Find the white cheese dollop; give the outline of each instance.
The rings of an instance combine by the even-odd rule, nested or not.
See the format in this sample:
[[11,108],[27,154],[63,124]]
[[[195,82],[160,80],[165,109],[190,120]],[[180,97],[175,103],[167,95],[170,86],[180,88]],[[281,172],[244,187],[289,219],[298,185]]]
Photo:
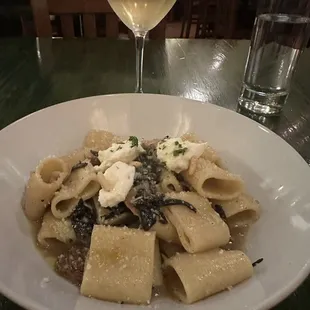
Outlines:
[[135,173],[135,167],[122,162],[118,161],[108,168],[103,175],[104,181],[106,188],[102,188],[99,193],[98,201],[102,207],[112,207],[125,200],[128,193],[133,185]]
[[207,143],[193,143],[188,141],[184,141],[180,138],[170,138],[162,141],[158,143],[157,148],[157,156],[160,161],[166,164],[167,168],[172,171],[179,173],[189,168],[190,160],[194,157],[200,157],[206,148]]
[[136,137],[134,142],[131,140],[127,140],[122,143],[113,143],[111,147],[105,150],[98,152],[98,158],[101,162],[100,166],[95,166],[96,171],[100,171],[104,172],[108,168],[112,166],[116,162],[120,161],[128,164],[136,159],[139,155],[145,151]]

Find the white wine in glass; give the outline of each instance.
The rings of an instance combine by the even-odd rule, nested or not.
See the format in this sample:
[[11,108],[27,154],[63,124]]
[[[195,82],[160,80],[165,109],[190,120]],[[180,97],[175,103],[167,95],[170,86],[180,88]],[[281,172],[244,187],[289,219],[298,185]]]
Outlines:
[[149,30],[153,28],[162,20],[172,7],[176,0],[108,0],[108,1],[112,8],[125,25],[132,30],[135,36],[136,48],[136,92],[142,93],[142,83],[143,61],[143,57],[145,38]]

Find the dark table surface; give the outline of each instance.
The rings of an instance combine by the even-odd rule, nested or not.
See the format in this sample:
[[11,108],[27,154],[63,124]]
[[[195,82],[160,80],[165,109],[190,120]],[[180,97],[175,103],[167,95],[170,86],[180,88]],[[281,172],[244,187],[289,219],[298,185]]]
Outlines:
[[[95,40],[61,40],[16,38],[0,40],[0,129],[20,118],[30,113],[57,103],[81,97],[104,94],[133,92],[135,84],[135,49],[132,41],[99,39]],[[189,40],[172,39],[164,41],[148,41],[145,53],[144,92],[175,95],[213,103],[237,111],[237,100],[241,84],[249,41],[203,40]],[[309,81],[310,69],[310,50],[306,50],[301,57],[295,76],[290,96],[281,116],[272,118],[257,117],[252,115],[248,116],[265,125],[282,137],[298,151],[309,164],[310,160],[310,87]],[[310,309],[310,276],[299,289],[274,309],[279,310],[289,310]],[[21,308],[0,295],[0,310],[16,310]]]

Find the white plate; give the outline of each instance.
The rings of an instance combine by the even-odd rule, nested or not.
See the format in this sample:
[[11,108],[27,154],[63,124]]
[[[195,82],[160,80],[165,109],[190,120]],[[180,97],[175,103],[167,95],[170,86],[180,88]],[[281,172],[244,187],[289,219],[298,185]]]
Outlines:
[[[254,277],[229,291],[218,294],[206,300],[190,306],[179,304],[169,299],[155,299],[149,308],[166,310],[183,309],[251,310],[267,309],[279,302],[297,287],[308,274],[310,253],[310,193],[309,189],[310,169],[304,161],[287,143],[264,127],[234,112],[212,105],[175,97],[152,95],[135,95],[100,96],[71,101],[39,111],[7,127],[0,132],[0,283],[0,291],[28,309],[77,310],[137,309],[137,306],[121,305],[80,297],[76,288],[55,274],[35,249],[29,226],[21,210],[20,201],[24,186],[30,172],[42,158],[51,154],[63,154],[79,146],[86,132],[91,128],[106,129],[121,135],[135,135],[146,138],[159,137],[167,135],[178,136],[188,131],[194,131],[218,150],[227,163],[230,169],[242,175],[246,182],[248,190],[260,201],[263,207],[262,217],[252,228],[247,244],[247,253],[253,261],[263,256],[264,262],[255,268],[256,272]],[[50,280],[47,284],[45,278]]]

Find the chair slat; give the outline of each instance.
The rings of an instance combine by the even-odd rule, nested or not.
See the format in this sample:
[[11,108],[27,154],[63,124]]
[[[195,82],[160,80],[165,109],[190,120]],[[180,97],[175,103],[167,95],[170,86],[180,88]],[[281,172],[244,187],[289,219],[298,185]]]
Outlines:
[[84,36],[90,38],[94,38],[97,36],[96,31],[96,22],[95,15],[93,14],[83,14],[83,22]]
[[74,26],[73,20],[73,16],[68,14],[65,14],[60,16],[61,26],[63,37],[65,37],[70,38],[75,37]]
[[113,13],[109,13],[111,14],[106,14],[106,37],[108,37],[117,38],[119,33],[119,22],[118,17]]

